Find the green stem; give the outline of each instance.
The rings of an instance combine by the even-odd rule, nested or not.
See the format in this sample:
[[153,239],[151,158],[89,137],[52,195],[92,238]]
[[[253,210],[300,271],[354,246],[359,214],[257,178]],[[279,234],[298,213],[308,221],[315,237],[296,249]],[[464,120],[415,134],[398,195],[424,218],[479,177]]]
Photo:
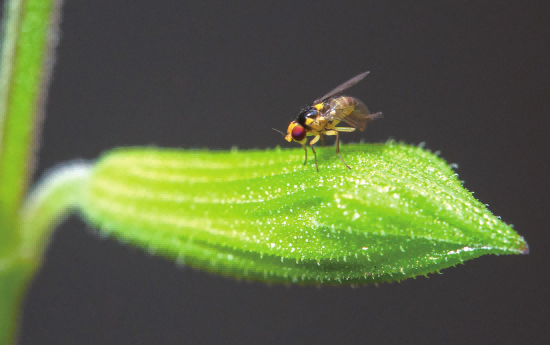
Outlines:
[[0,233],[0,252],[14,247],[19,241],[19,235],[13,230],[18,228],[18,212],[27,189],[34,165],[34,151],[39,133],[39,123],[44,111],[47,85],[53,62],[53,49],[57,40],[57,33],[50,28],[57,26],[57,14],[59,10],[59,0],[12,0],[7,5],[7,12],[1,71],[2,81],[0,92],[0,218],[2,226]]
[[26,236],[21,231],[20,209],[28,187],[33,171],[35,151],[39,137],[40,123],[45,108],[46,92],[53,64],[53,52],[58,39],[57,31],[61,0],[11,0],[6,3],[0,70],[0,266],[0,344],[9,344],[14,342],[20,304],[27,284],[40,261],[40,257],[35,253],[30,253],[26,249],[40,247],[35,243],[25,243],[26,240],[35,241],[35,237]]
[[0,259],[0,344],[10,344],[15,343],[17,326],[19,322],[21,302],[24,296],[26,288],[37,266],[36,262],[22,257],[15,257],[11,259],[9,258]]
[[78,205],[82,188],[86,183],[91,170],[88,164],[79,162],[63,165],[54,170],[40,181],[28,197],[21,211],[21,223],[22,245],[8,257],[0,260],[0,344],[8,344],[13,340],[18,320],[18,312],[21,300],[24,296],[25,288],[33,274],[39,266],[43,251],[47,245],[52,231],[58,223],[62,221],[69,211]]

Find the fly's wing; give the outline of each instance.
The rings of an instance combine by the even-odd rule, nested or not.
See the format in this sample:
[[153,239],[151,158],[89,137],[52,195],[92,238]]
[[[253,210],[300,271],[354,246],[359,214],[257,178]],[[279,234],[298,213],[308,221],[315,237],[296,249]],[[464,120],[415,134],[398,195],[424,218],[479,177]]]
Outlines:
[[[381,117],[381,113],[370,114],[364,103],[357,99],[349,97],[342,97],[339,99],[345,99],[349,103],[345,106],[342,106],[341,102],[336,101],[332,108],[327,111],[325,117],[329,120],[333,120],[342,121],[359,130],[362,131],[366,128],[367,123],[377,118]],[[354,109],[350,112],[350,108]]]
[[347,81],[337,87],[322,97],[316,100],[314,103],[318,103],[326,100],[340,93],[354,85],[363,79],[366,75],[370,73],[369,71],[362,73]]

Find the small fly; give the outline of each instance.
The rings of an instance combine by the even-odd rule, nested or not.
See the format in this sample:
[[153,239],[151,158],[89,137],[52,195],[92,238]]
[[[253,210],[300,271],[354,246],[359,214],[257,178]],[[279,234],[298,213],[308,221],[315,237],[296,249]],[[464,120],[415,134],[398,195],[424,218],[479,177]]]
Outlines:
[[[345,82],[301,110],[296,119],[289,124],[285,138],[289,142],[293,140],[301,144],[305,151],[305,157],[304,166],[307,162],[307,148],[306,146],[307,136],[315,136],[309,143],[315,157],[316,170],[319,171],[317,161],[316,152],[313,145],[321,139],[324,145],[323,135],[332,136],[336,136],[336,152],[341,160],[348,169],[352,169],[346,163],[340,154],[339,149],[339,132],[352,132],[358,129],[362,132],[366,127],[367,123],[382,116],[382,112],[370,114],[366,106],[358,99],[347,96],[339,96],[343,91],[354,85],[364,78],[370,72],[365,72]],[[352,127],[335,127],[342,121]]]

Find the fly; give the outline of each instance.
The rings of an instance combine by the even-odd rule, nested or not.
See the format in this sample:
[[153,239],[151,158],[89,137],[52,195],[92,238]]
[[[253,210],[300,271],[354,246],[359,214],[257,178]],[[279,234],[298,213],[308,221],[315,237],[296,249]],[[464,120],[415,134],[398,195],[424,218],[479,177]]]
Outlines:
[[[340,154],[339,147],[339,132],[352,132],[356,130],[364,131],[368,122],[373,120],[382,116],[382,112],[370,114],[366,106],[359,99],[347,96],[340,95],[343,91],[354,85],[364,78],[370,72],[364,72],[345,82],[301,110],[296,119],[289,124],[285,138],[289,142],[293,140],[301,144],[305,151],[305,157],[304,166],[307,162],[307,149],[306,144],[308,135],[314,137],[309,143],[315,158],[316,168],[319,172],[316,152],[313,145],[321,139],[323,142],[323,135],[332,136],[336,136],[336,152],[340,159],[348,169],[352,169],[346,163]],[[340,122],[343,122],[352,127],[336,127]]]

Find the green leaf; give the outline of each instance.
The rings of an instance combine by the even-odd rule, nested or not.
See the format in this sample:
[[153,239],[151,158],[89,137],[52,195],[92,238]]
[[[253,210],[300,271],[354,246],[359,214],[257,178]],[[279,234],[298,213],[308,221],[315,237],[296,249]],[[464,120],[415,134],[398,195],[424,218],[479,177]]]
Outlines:
[[346,169],[335,154],[333,148],[318,149],[320,172],[316,172],[312,161],[303,167],[303,149],[226,152],[148,148],[123,148],[106,153],[96,165],[83,192],[80,205],[84,217],[101,228],[102,232],[193,266],[239,278],[271,282],[320,283],[367,283],[393,281],[430,273],[485,254],[519,254],[528,252],[527,244],[515,231],[492,214],[464,188],[451,168],[439,157],[418,147],[391,143],[343,145],[342,154],[353,170]]

